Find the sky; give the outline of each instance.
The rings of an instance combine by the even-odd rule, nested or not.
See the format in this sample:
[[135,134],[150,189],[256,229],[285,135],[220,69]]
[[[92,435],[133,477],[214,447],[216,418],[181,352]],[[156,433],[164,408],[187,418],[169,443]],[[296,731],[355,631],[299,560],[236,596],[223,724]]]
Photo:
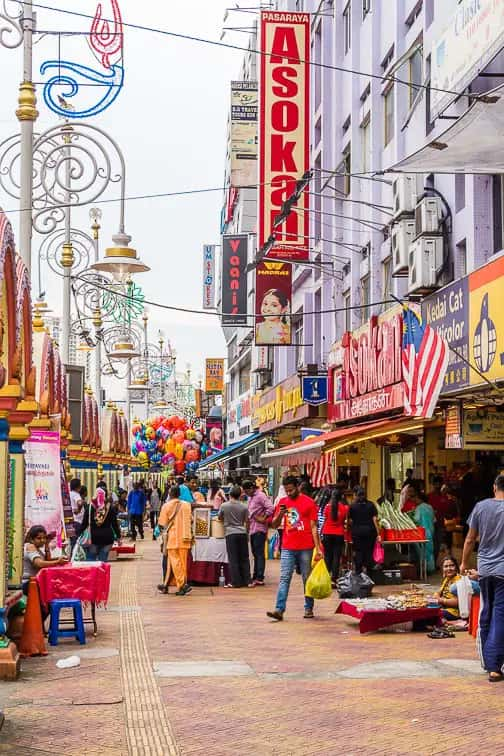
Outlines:
[[[152,33],[125,28],[125,86],[117,99],[106,112],[90,119],[90,123],[110,133],[122,149],[126,160],[126,197],[223,186],[223,181],[230,80],[237,77],[242,53]],[[202,304],[202,244],[219,242],[222,191],[198,195],[130,201],[126,202],[126,230],[132,237],[131,245],[152,270],[135,277],[149,301],[200,309]],[[119,0],[124,21],[219,41],[226,3],[220,0]],[[190,362],[194,379],[203,373],[204,358],[224,356],[224,342],[217,316],[177,314],[150,306],[150,341],[154,341],[160,328],[177,351],[178,368],[183,369]],[[21,71],[21,51],[0,49],[3,97],[0,112],[0,137],[2,141],[18,130],[14,114]],[[34,47],[34,79],[40,81],[39,66],[45,60],[58,58],[58,38],[61,45],[61,57],[97,68],[83,36],[63,37],[45,35]],[[39,31],[85,31],[91,22],[41,8],[37,10]],[[119,205],[115,201],[102,206],[102,247],[111,246],[111,236],[117,229]],[[55,314],[61,307],[60,282],[43,264],[42,287]],[[40,4],[94,15],[96,0],[40,0]],[[41,85],[37,87],[39,118],[35,127],[39,132],[59,122],[44,104]],[[36,260],[41,237],[34,237],[32,273],[34,299],[38,293]],[[75,211],[73,226],[89,228],[88,209]],[[17,203],[0,188],[0,205],[7,211],[16,209]],[[244,25],[242,14],[231,14],[226,25]],[[246,43],[247,35],[236,35],[225,39],[238,44]],[[101,198],[118,198],[118,188],[114,185]],[[103,0],[104,15],[110,15],[110,2]],[[8,213],[17,232],[17,213]]]

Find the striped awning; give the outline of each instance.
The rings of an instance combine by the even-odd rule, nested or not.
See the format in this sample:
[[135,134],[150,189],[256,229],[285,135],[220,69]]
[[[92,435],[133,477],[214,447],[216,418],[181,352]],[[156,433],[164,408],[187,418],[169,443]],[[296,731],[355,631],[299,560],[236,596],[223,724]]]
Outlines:
[[323,454],[320,459],[307,465],[307,472],[310,477],[312,484],[314,488],[320,488],[335,483],[334,469],[333,465],[335,456],[333,452],[328,454]]

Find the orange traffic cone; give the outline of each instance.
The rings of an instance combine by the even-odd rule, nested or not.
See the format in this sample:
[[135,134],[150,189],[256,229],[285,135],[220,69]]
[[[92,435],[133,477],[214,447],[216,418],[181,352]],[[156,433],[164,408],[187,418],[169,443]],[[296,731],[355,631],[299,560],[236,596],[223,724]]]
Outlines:
[[21,639],[18,646],[19,653],[23,657],[42,655],[48,655],[44,638],[43,629],[42,617],[37,583],[35,578],[30,578],[29,584],[27,605],[25,611],[23,629]]

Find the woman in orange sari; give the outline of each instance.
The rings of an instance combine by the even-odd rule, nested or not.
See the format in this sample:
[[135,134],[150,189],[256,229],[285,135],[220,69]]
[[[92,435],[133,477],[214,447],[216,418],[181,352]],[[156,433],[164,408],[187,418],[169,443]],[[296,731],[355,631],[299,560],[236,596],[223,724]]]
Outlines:
[[167,556],[167,574],[164,585],[168,585],[168,577],[171,570],[175,578],[177,590],[175,595],[184,596],[192,590],[191,586],[187,583],[187,564],[188,552],[191,547],[192,538],[191,519],[191,504],[179,499],[180,491],[179,486],[172,486],[169,493],[170,497],[161,509],[158,520],[158,524],[162,531],[163,541],[163,551]]

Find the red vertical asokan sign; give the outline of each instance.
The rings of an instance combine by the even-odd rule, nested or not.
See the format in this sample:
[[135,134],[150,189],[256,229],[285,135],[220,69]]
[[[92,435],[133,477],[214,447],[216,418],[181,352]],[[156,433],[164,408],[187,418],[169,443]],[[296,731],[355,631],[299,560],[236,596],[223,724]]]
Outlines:
[[[283,202],[294,193],[296,183],[310,167],[310,133],[309,129],[310,95],[310,14],[264,11],[261,15],[260,129],[259,162],[258,245],[259,250],[273,231],[273,221],[280,213]],[[304,260],[309,258],[309,195],[306,189],[285,222],[275,230],[276,242],[268,257],[289,258],[293,260]]]

